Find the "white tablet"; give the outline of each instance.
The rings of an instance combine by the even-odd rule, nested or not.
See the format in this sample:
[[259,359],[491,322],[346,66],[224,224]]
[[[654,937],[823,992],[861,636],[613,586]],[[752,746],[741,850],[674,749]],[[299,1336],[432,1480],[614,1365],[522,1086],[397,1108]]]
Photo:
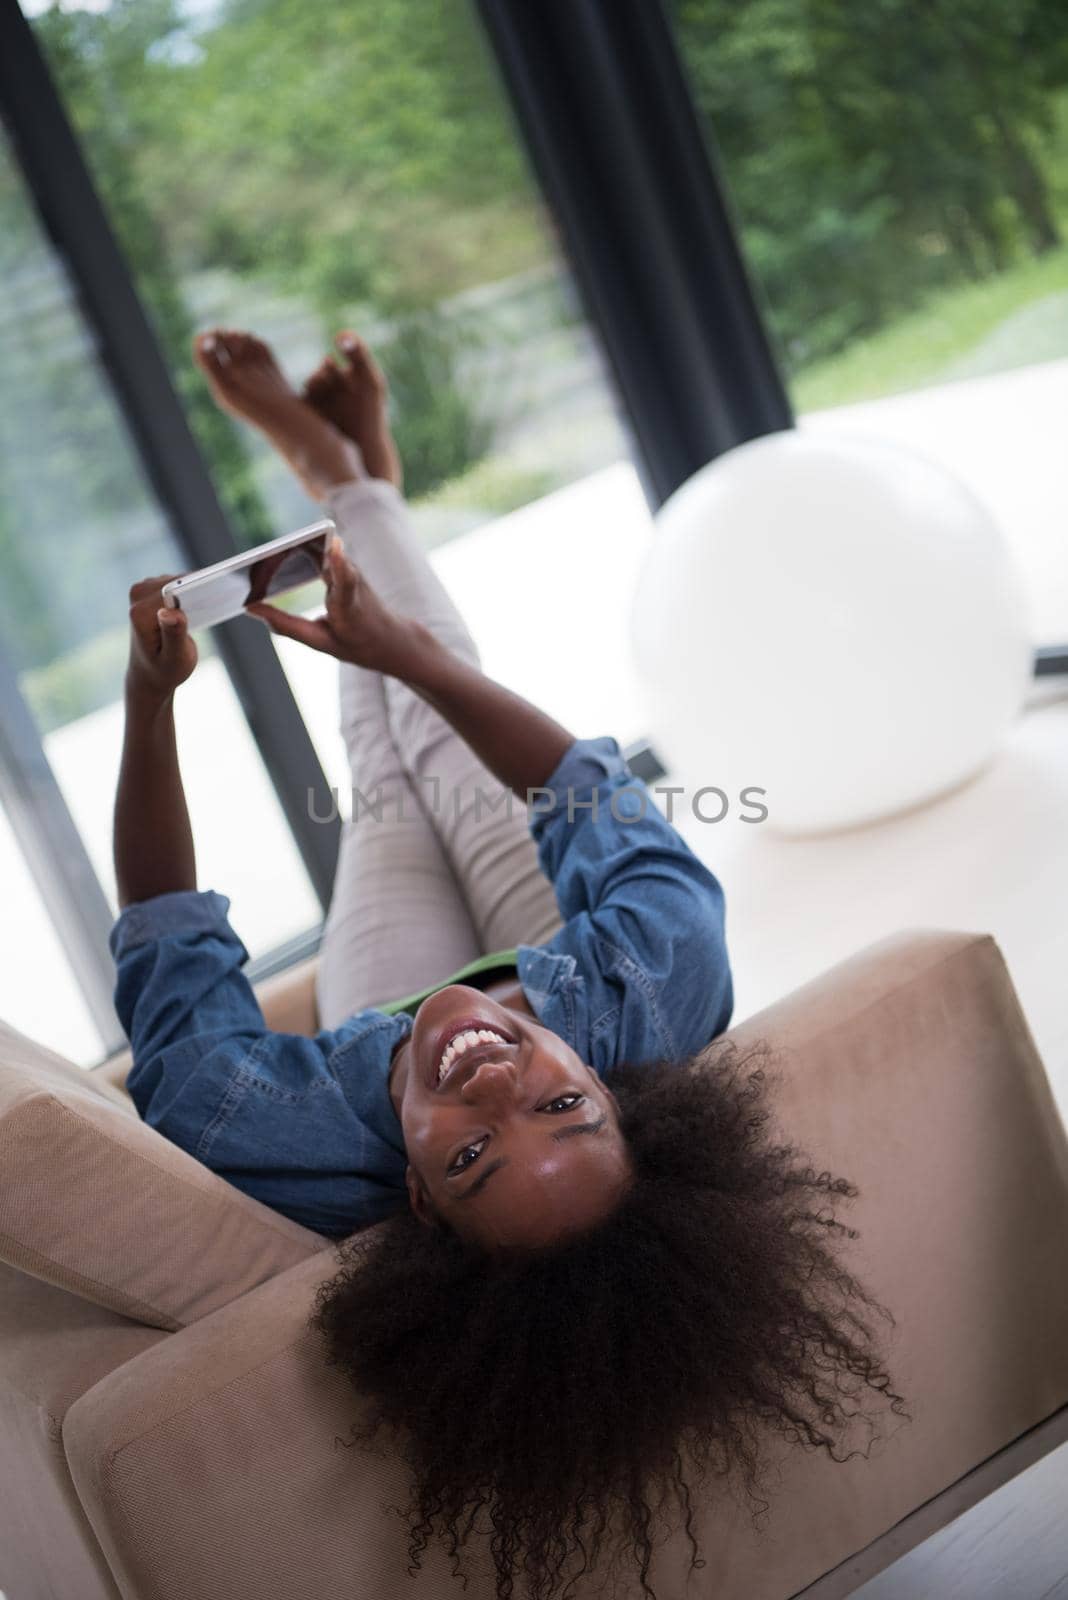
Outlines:
[[328,541],[337,529],[332,519],[327,518],[212,565],[174,579],[162,587],[163,604],[184,611],[192,628],[210,627],[241,614],[248,603],[277,597],[321,576]]

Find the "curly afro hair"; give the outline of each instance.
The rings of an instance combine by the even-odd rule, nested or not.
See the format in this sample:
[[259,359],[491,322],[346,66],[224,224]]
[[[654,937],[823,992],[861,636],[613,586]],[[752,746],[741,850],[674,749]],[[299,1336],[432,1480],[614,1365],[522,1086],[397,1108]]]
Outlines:
[[769,1126],[766,1049],[743,1055],[729,1043],[688,1062],[621,1067],[611,1074],[634,1176],[618,1208],[595,1228],[537,1252],[492,1256],[449,1231],[428,1228],[407,1211],[342,1245],[340,1273],[320,1288],[312,1323],[324,1338],[328,1360],[347,1375],[367,1409],[349,1439],[365,1445],[385,1426],[405,1458],[415,1488],[406,1518],[413,1571],[432,1536],[441,1536],[459,1574],[462,1549],[481,1515],[495,1568],[497,1600],[510,1600],[521,1577],[531,1600],[546,1600],[571,1586],[603,1560],[631,1563],[649,1600],[651,1559],[669,1512],[682,1518],[695,1567],[703,1564],[694,1535],[691,1492],[713,1476],[758,1502],[763,1438],[769,1434],[846,1460],[845,1438],[863,1425],[869,1443],[877,1428],[873,1410],[902,1410],[874,1343],[872,1317],[891,1320],[836,1258],[835,1245],[854,1234],[833,1215],[836,1201],[856,1193],[848,1182],[817,1171],[792,1147],[773,1142]]

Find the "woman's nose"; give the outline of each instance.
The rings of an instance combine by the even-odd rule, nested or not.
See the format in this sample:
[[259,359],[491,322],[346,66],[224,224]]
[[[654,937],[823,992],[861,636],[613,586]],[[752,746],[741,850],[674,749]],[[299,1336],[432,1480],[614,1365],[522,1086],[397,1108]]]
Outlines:
[[514,1095],[517,1081],[515,1062],[500,1060],[489,1060],[479,1063],[461,1090],[461,1097],[472,1102],[481,1101],[502,1097],[509,1098]]

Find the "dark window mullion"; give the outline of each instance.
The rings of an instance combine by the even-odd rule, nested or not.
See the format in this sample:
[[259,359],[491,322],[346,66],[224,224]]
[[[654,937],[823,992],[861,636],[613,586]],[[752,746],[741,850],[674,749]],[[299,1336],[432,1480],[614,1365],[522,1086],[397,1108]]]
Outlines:
[[[12,0],[0,5],[0,102],[7,128],[44,224],[69,273],[153,489],[168,516],[182,552],[191,565],[208,564],[234,553],[236,546],[154,336],[30,26]],[[329,815],[328,783],[267,631],[238,619],[214,631],[215,639],[317,894],[324,908],[330,902],[341,824],[314,822],[307,798],[313,793],[317,815]]]
[[580,292],[601,339],[636,440],[647,494],[655,508],[706,462],[746,439],[792,426],[793,415],[756,303],[711,153],[702,132],[661,0],[476,0],[546,198],[559,226]]

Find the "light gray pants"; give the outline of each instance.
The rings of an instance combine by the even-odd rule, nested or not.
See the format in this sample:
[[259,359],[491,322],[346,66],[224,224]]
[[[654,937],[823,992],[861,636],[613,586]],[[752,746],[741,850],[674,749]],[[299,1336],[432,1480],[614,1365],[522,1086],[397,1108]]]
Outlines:
[[[440,715],[400,682],[343,662],[339,675],[341,722],[354,788],[352,819],[344,825],[334,890],[321,947],[317,992],[321,1026],[332,1028],[356,1011],[402,997],[439,982],[484,952],[546,942],[562,923],[551,886],[539,867],[523,801],[509,794]],[[400,492],[383,480],[361,479],[334,490],[327,504],[350,558],[389,608],[421,621],[455,653],[478,666],[477,648],[423,551]]]

